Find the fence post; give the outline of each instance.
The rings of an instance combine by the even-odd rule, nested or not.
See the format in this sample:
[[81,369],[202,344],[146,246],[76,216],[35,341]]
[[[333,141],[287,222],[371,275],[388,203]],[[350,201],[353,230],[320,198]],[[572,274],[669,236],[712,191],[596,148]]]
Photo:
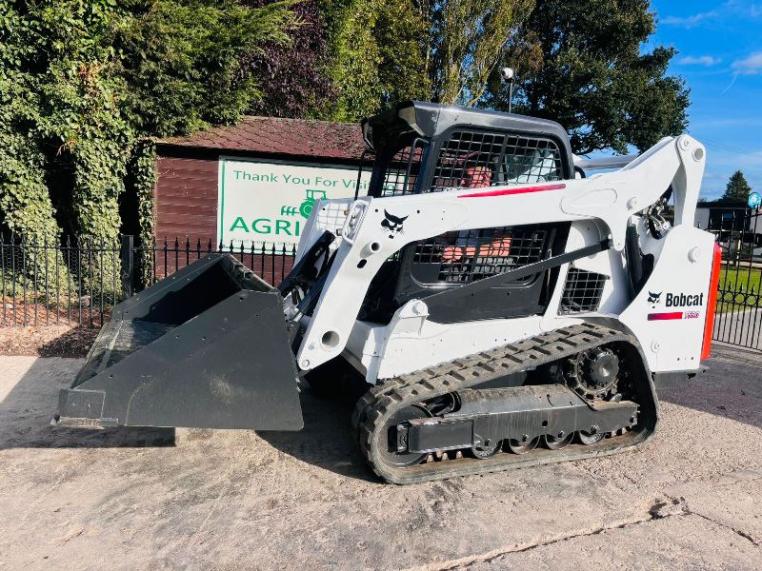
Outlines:
[[134,236],[130,235],[121,235],[121,249],[120,253],[122,273],[122,288],[123,294],[127,297],[133,295],[133,285],[135,282],[135,271],[136,269],[134,261]]

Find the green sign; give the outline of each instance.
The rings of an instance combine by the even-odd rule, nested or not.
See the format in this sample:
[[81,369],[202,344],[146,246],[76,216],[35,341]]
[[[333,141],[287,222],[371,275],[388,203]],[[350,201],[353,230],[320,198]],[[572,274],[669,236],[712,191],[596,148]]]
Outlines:
[[[218,242],[225,244],[248,245],[254,242],[268,242],[296,244],[306,221],[318,200],[325,199],[354,197],[357,184],[357,168],[334,165],[315,165],[280,162],[266,162],[236,158],[221,157],[219,163],[218,202]],[[366,195],[370,172],[364,172],[360,182],[359,195]]]

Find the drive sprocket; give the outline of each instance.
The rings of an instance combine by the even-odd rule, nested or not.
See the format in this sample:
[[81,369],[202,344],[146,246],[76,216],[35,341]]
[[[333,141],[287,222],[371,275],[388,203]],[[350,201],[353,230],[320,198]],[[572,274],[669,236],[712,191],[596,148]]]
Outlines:
[[568,386],[581,396],[589,400],[610,398],[616,394],[619,381],[620,361],[619,357],[613,349],[603,346],[578,353],[567,360],[564,372],[564,378]]

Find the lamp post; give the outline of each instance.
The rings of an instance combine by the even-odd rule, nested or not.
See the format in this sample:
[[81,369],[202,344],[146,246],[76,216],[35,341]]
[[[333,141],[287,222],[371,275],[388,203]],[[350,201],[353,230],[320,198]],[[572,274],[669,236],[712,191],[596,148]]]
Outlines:
[[515,78],[515,73],[513,68],[509,67],[502,68],[502,75],[503,79],[509,83],[509,89],[508,112],[511,113],[512,111],[512,100],[513,90]]

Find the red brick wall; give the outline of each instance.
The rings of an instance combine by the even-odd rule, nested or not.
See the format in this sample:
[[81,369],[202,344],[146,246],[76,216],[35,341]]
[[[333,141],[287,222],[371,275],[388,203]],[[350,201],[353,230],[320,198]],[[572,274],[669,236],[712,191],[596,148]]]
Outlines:
[[210,239],[214,242],[216,238],[218,161],[216,156],[205,158],[184,158],[159,156],[157,160],[157,181],[154,193],[155,207],[155,236],[158,243],[165,238],[170,240],[188,238],[194,241],[200,239],[204,242]]

